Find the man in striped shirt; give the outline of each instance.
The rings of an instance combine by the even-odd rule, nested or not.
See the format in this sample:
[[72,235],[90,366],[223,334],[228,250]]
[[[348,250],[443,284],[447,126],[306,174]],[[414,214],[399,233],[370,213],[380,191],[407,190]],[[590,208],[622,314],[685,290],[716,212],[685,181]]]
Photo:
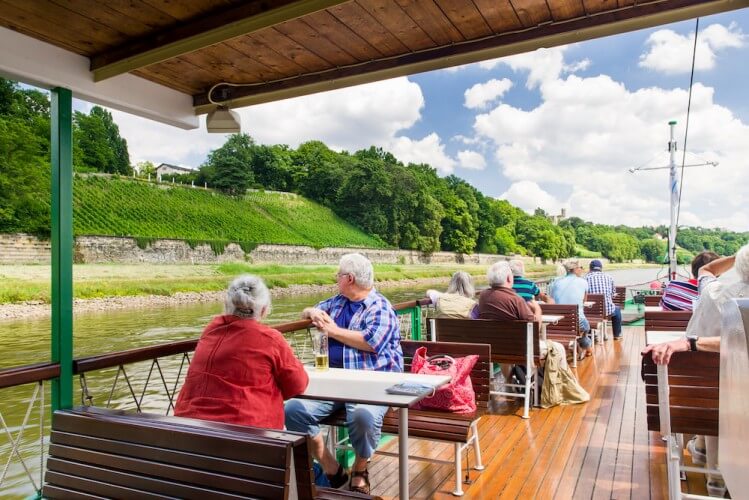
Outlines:
[[691,270],[693,278],[686,281],[676,280],[671,281],[666,287],[663,294],[660,305],[664,311],[692,311],[699,296],[697,277],[700,268],[709,263],[719,258],[717,254],[711,251],[703,251],[694,258],[691,264]]
[[616,291],[613,278],[609,275],[602,272],[602,264],[600,260],[595,259],[590,262],[589,267],[590,271],[586,276],[586,280],[588,284],[588,293],[595,294],[604,294],[604,314],[611,319],[613,332],[615,340],[621,340],[622,336],[622,326],[621,311],[613,302],[613,297],[616,293]]
[[543,292],[540,289],[533,281],[524,278],[525,269],[524,268],[524,262],[519,259],[512,259],[509,263],[513,276],[513,283],[512,288],[517,294],[527,302],[535,299],[548,303],[554,303],[553,299]]

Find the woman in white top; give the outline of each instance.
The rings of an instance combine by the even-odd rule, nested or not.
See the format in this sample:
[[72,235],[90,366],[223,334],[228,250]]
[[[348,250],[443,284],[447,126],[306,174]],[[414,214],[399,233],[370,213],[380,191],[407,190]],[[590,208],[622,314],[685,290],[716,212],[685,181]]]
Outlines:
[[436,307],[437,317],[442,318],[471,318],[475,316],[474,309],[478,303],[474,300],[475,293],[475,289],[470,275],[463,271],[457,271],[452,277],[446,292],[442,293],[435,290],[427,290],[426,295]]

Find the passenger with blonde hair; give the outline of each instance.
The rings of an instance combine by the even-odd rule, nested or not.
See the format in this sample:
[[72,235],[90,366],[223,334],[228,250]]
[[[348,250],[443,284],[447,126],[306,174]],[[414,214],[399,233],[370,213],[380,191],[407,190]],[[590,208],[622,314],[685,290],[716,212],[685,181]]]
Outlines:
[[225,304],[225,314],[215,317],[205,329],[198,343],[174,411],[175,416],[187,417],[266,428],[284,429],[284,401],[303,393],[308,384],[308,375],[281,333],[260,322],[269,314],[271,307],[269,291],[261,278],[245,274],[235,279],[228,288]]
[[442,293],[435,290],[427,290],[426,295],[436,307],[436,317],[441,318],[471,318],[475,315],[477,315],[475,295],[475,290],[472,278],[469,274],[463,271],[459,271],[453,274],[446,292]]

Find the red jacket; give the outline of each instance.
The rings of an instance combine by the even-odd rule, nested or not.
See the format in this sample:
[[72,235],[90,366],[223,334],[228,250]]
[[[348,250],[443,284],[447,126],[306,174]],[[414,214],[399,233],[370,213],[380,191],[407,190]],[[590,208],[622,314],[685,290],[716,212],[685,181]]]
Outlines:
[[281,333],[252,319],[244,319],[231,315],[217,316],[205,329],[198,343],[185,380],[175,407],[175,415],[266,428],[282,429],[284,425],[284,401],[302,393],[308,385],[308,375]]

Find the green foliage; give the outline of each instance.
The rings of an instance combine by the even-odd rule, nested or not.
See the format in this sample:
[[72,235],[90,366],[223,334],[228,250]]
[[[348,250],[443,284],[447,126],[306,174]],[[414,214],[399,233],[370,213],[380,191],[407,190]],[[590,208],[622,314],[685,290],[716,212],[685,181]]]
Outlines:
[[640,248],[637,240],[633,237],[627,234],[614,232],[603,233],[600,238],[602,247],[601,250],[602,254],[613,262],[622,262],[631,260],[640,256]]
[[640,253],[647,262],[658,263],[664,263],[667,258],[667,241],[652,238],[640,240],[639,244],[640,248]]
[[94,106],[88,115],[80,112],[74,112],[74,129],[73,133],[79,157],[75,162],[86,170],[109,173],[128,175],[132,172],[126,140],[120,136],[118,127],[114,122],[110,112],[98,106]]
[[211,177],[207,179],[209,185],[229,195],[235,196],[244,194],[254,181],[252,170],[254,155],[255,143],[248,134],[232,134],[224,145],[209,154],[206,165],[211,173]]
[[76,235],[92,234],[122,236],[137,236],[139,247],[156,238],[185,239],[193,248],[200,244],[208,244],[216,254],[222,254],[228,242],[238,242],[245,251],[251,250],[259,243],[299,244],[304,245],[381,247],[382,243],[364,234],[339,219],[330,210],[297,196],[266,193],[250,193],[243,199],[228,197],[202,189],[147,183],[125,179],[117,180],[99,176],[78,176],[74,183],[74,229]]
[[136,236],[134,237],[136,244],[136,246],[142,250],[144,250],[148,248],[155,242],[157,238],[152,238],[146,237]]

